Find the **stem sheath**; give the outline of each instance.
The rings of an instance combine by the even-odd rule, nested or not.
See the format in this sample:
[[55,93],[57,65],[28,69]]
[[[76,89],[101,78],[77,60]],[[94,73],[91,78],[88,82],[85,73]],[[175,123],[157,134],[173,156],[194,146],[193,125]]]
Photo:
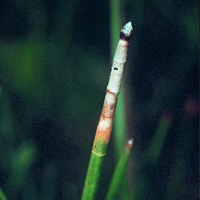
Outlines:
[[123,27],[120,33],[120,38],[113,61],[113,63],[109,80],[106,93],[103,107],[99,122],[97,128],[93,145],[92,152],[87,173],[83,192],[82,196],[82,200],[94,200],[97,190],[102,163],[105,156],[108,144],[110,139],[112,128],[115,110],[120,89],[122,80],[122,77],[127,56],[127,48],[129,43],[129,39],[132,31],[132,25],[130,21]]

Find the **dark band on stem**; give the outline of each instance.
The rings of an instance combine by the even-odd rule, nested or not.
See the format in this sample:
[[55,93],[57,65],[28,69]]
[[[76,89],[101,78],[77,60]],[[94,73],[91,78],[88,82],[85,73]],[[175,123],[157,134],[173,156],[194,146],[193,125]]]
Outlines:
[[124,32],[120,32],[120,39],[127,41],[129,41],[130,37],[130,36],[125,35],[125,33]]

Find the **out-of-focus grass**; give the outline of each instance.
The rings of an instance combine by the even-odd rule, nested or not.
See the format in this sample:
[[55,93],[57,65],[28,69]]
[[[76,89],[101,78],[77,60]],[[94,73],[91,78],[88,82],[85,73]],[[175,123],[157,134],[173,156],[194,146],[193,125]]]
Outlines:
[[7,200],[7,198],[2,189],[1,187],[0,190],[0,199],[3,200]]
[[[124,150],[121,154],[119,160],[117,164],[114,172],[113,175],[108,192],[106,198],[108,200],[114,200],[117,195],[120,188],[120,185],[124,183],[121,181],[126,181],[123,178],[126,173],[127,169],[127,164],[130,159],[130,156],[132,148],[134,144],[134,139],[132,138],[130,138],[127,142],[124,148]],[[127,184],[126,187],[128,186]]]

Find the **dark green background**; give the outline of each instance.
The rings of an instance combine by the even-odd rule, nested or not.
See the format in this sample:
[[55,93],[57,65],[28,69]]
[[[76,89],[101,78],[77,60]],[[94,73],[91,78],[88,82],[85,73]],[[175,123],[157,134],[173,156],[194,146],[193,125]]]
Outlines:
[[[100,114],[110,70],[110,14],[109,1],[31,0],[1,0],[0,13],[0,185],[10,200],[63,200],[80,199],[95,131]],[[198,1],[177,0],[173,1],[132,1],[128,0],[123,2],[121,8],[122,24],[132,20],[133,29],[124,81],[127,103],[127,132],[135,136],[134,166],[130,166],[130,173],[135,174],[140,173],[147,181],[145,190],[147,194],[142,200],[151,199],[180,200],[193,200],[198,198],[198,154],[199,150],[198,123],[199,110],[198,106],[199,92],[198,84],[199,78],[199,20]],[[161,114],[168,112],[173,118],[162,152],[156,167],[150,170],[151,166],[144,167],[140,170],[146,150],[158,124]],[[99,199],[103,199],[108,184],[115,164],[113,157],[112,138],[105,164],[104,171],[100,186]],[[140,185],[136,177],[133,184]],[[140,200],[140,189],[137,192]]]

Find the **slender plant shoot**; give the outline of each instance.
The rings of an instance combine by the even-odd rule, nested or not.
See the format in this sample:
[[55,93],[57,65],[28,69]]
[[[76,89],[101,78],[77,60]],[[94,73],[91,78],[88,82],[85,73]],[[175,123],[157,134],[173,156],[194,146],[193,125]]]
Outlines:
[[87,173],[83,192],[82,196],[82,200],[94,200],[97,190],[102,163],[105,156],[108,144],[110,139],[113,122],[114,115],[117,101],[120,90],[124,68],[126,62],[127,54],[127,49],[129,44],[129,40],[133,28],[131,22],[128,22],[121,30],[120,34],[120,38],[113,61],[113,63],[109,80],[106,93],[103,107],[99,122],[97,128],[92,150],[90,161]]
[[0,200],[8,200],[6,196],[1,187],[0,188]]
[[108,193],[106,199],[107,200],[114,200],[116,195],[119,190],[120,186],[121,183],[126,170],[127,165],[130,155],[132,148],[134,144],[134,139],[132,138],[130,138],[127,142],[125,146],[124,150],[121,156],[120,157],[119,161],[117,165],[114,173],[113,176]]

